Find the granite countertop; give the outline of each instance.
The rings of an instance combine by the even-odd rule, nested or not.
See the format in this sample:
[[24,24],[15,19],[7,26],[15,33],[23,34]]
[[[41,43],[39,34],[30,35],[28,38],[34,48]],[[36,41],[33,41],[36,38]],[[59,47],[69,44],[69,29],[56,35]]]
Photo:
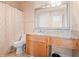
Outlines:
[[37,33],[28,33],[26,34],[35,35],[45,36],[56,37],[68,39],[71,39],[71,36],[67,36],[59,35],[49,34]]
[[79,32],[75,31],[70,32],[72,33],[68,33],[68,35],[66,34],[52,34],[40,33],[35,32],[29,33],[26,34],[35,35],[46,36],[57,37],[67,39],[74,39],[72,40],[77,39],[79,39]]

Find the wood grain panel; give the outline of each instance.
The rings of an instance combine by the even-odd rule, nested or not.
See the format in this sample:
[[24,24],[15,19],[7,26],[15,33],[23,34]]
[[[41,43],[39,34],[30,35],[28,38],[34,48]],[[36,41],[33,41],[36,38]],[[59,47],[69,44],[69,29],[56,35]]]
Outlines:
[[62,47],[63,42],[61,38],[53,37],[51,37],[51,45],[53,46],[57,46]]
[[[26,53],[33,56],[40,57],[44,57],[48,56],[48,47],[47,42],[48,37],[41,36],[35,35],[27,35],[26,40],[27,38],[26,42],[27,44],[26,45],[27,49],[26,47]],[[46,41],[44,41],[45,39]],[[31,37],[31,38],[30,39],[30,37]]]
[[49,37],[48,36],[36,35],[30,35],[28,33],[26,37],[28,37],[27,40],[37,41],[46,43],[47,45]]
[[78,49],[79,45],[79,40],[73,39],[75,40],[69,39],[65,39],[56,37],[52,37],[51,40],[51,45],[54,46],[65,48],[70,49]]

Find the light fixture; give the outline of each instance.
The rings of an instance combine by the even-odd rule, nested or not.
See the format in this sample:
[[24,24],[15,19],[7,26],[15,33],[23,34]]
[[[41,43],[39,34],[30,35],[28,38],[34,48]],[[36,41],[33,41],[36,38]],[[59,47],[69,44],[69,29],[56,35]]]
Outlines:
[[55,7],[60,6],[62,4],[61,1],[59,1],[51,0],[50,3],[46,4],[48,3],[42,5],[41,7],[44,8]]
[[62,4],[61,1],[59,1],[51,0],[50,3],[51,5],[55,7],[56,6],[60,6]]

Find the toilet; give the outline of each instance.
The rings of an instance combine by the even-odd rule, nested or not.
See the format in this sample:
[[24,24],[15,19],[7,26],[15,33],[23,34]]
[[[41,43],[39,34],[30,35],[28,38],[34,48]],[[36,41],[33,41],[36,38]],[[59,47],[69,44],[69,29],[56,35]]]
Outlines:
[[20,40],[17,39],[14,43],[14,47],[16,48],[16,54],[22,54],[23,52],[23,45],[27,44],[26,43],[26,35],[27,34],[23,33],[22,32]]

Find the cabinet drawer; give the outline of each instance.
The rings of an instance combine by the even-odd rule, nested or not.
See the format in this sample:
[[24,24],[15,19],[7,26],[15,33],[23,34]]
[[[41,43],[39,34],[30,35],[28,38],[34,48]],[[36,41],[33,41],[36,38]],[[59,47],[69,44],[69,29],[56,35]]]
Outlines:
[[74,49],[74,48],[76,44],[77,43],[72,40],[63,40],[63,47],[65,48]]
[[27,40],[37,41],[42,42],[43,42],[47,43],[49,38],[48,36],[42,36],[38,35],[40,36],[36,35],[29,35],[28,37],[27,35]]
[[63,43],[62,39],[58,38],[52,38],[51,41],[51,45],[57,46],[61,47]]

